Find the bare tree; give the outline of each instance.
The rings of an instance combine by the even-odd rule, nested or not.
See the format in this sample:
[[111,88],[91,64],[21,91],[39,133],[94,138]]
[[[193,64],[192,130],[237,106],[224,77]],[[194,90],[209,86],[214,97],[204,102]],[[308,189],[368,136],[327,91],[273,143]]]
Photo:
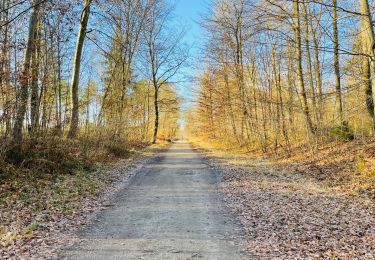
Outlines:
[[310,134],[314,134],[314,129],[311,118],[306,93],[303,73],[302,60],[301,36],[300,15],[300,1],[298,0],[293,0],[294,20],[294,26],[296,46],[297,58],[297,66],[298,82],[299,90],[302,104],[302,108],[305,118],[308,131]]
[[32,2],[32,6],[33,5],[29,23],[28,36],[27,44],[24,59],[23,65],[23,69],[20,81],[21,85],[19,96],[19,101],[18,108],[16,113],[16,117],[13,130],[13,141],[18,144],[22,142],[22,130],[26,111],[27,107],[29,90],[30,78],[30,74],[31,60],[35,55],[36,49],[36,39],[35,39],[40,12],[42,0],[36,0]]
[[[362,39],[363,48],[368,56],[370,70],[371,80],[368,84],[371,84],[372,92],[372,102],[374,105],[375,97],[375,49],[374,51],[375,45],[375,41],[374,30],[373,26],[372,15],[370,11],[368,0],[360,0],[361,19],[362,29],[363,38]],[[373,121],[375,127],[375,110],[373,107]],[[370,92],[367,86],[367,93]],[[366,64],[365,62],[365,66],[369,66]],[[370,102],[369,100],[366,102]]]
[[333,22],[332,20],[333,28],[333,32],[334,54],[334,63],[335,79],[336,101],[336,110],[339,117],[340,124],[343,123],[343,105],[341,89],[340,69],[339,56],[339,44],[338,27],[337,23],[338,19],[337,14],[337,0],[333,0],[332,3],[333,8],[332,10]]
[[72,79],[71,88],[72,108],[72,112],[69,132],[68,135],[71,138],[75,138],[78,132],[79,114],[79,97],[78,97],[80,69],[81,63],[81,59],[83,48],[90,12],[90,7],[93,0],[84,0],[84,8],[82,12],[77,40],[76,49],[74,57],[73,66]]
[[149,78],[154,90],[154,105],[155,119],[152,143],[156,142],[158,134],[159,122],[159,92],[162,87],[167,84],[172,84],[170,82],[186,61],[188,56],[187,51],[183,49],[181,43],[184,35],[184,31],[178,31],[178,29],[170,27],[169,21],[171,18],[172,10],[165,1],[159,1],[151,0],[146,22],[143,34],[149,74]]

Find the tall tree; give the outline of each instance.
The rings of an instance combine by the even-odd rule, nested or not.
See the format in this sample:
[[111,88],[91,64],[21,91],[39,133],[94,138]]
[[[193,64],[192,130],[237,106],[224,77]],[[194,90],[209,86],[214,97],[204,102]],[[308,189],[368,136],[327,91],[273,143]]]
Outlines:
[[79,113],[79,86],[80,70],[82,54],[84,42],[87,30],[87,26],[89,18],[92,0],[84,0],[84,6],[81,17],[80,23],[75,52],[73,64],[72,79],[71,86],[71,90],[72,106],[70,127],[68,135],[70,138],[74,138],[78,135]]
[[39,119],[39,90],[38,86],[39,76],[40,54],[41,48],[41,22],[39,18],[36,27],[37,25],[37,28],[34,33],[34,39],[35,47],[36,49],[31,61],[31,105],[30,112],[31,122],[31,126],[30,128],[32,133],[35,133],[35,131],[37,127]]
[[[375,45],[375,40],[373,24],[372,15],[369,6],[368,0],[360,0],[361,21],[363,38],[362,39],[363,48],[368,57],[368,64],[366,61],[365,66],[365,70],[368,69],[368,65],[370,69],[371,81],[369,81],[367,87],[366,96],[372,95],[369,93],[372,92],[373,124],[375,128],[375,111],[374,107],[375,95],[375,49],[374,51]],[[371,101],[367,96],[367,102],[371,110]],[[372,90],[370,92],[370,85]]]
[[332,20],[333,28],[333,33],[334,55],[334,60],[335,82],[336,104],[336,109],[338,117],[340,121],[340,124],[343,123],[343,105],[341,87],[340,71],[339,52],[339,44],[338,27],[337,6],[337,0],[333,0],[332,3],[332,10],[333,22]]
[[172,15],[172,10],[166,1],[161,1],[149,0],[150,6],[143,34],[146,56],[147,54],[147,64],[146,66],[149,72],[149,78],[154,91],[154,109],[155,117],[152,143],[156,143],[158,135],[160,107],[159,100],[159,92],[162,87],[170,82],[170,81],[182,67],[188,56],[186,50],[182,49],[181,42],[183,38],[184,32],[171,27],[169,23]]
[[306,92],[305,88],[304,77],[302,62],[302,57],[301,36],[300,13],[300,6],[299,8],[300,0],[293,0],[294,20],[295,41],[296,43],[297,65],[298,82],[299,92],[302,104],[302,108],[304,115],[307,127],[309,134],[314,134],[314,129],[311,118],[310,113],[309,107],[308,105]]
[[13,140],[16,144],[20,144],[22,141],[22,130],[28,101],[30,78],[31,59],[35,56],[36,49],[36,39],[35,39],[39,17],[42,0],[36,0],[32,2],[32,11],[30,16],[28,33],[28,37],[24,59],[23,66],[22,74],[20,80],[20,84],[21,86],[19,96],[19,102],[14,125],[13,132]]

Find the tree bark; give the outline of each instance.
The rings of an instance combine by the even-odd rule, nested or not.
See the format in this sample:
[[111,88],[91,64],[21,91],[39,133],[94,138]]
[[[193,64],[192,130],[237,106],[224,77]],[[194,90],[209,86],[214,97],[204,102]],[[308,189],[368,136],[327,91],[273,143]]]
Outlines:
[[316,30],[312,28],[312,32],[314,51],[314,68],[316,80],[317,103],[317,112],[319,120],[317,121],[322,121],[323,119],[323,96],[322,85],[321,66],[319,56],[319,47],[317,38],[316,34]]
[[366,106],[369,114],[372,119],[374,120],[374,104],[372,94],[371,72],[370,64],[370,61],[366,56],[363,60],[363,70],[365,85],[365,90]]
[[39,120],[39,91],[38,87],[39,73],[39,67],[40,61],[39,63],[40,53],[40,42],[41,26],[40,19],[38,19],[37,26],[36,25],[37,28],[34,33],[35,52],[32,58],[31,65],[31,120],[31,134],[34,134],[37,128]]
[[20,84],[21,86],[19,96],[18,109],[17,107],[15,122],[13,130],[13,139],[14,143],[19,144],[22,142],[22,130],[25,117],[28,100],[29,91],[30,69],[31,59],[35,54],[35,40],[34,38],[37,27],[40,6],[41,0],[32,3],[34,6],[30,17],[29,24],[28,37],[24,59],[23,68],[20,80]]
[[[11,94],[10,70],[10,65],[9,34],[9,27],[5,26],[3,29],[3,41],[2,46],[1,67],[2,71],[1,72],[1,81],[0,85],[3,89],[4,97],[4,102],[3,115],[5,122],[5,132],[4,136],[6,139],[11,132]],[[5,21],[9,20],[9,13],[8,9],[9,5],[9,1],[3,0],[2,3],[2,8],[4,9],[1,19]]]
[[[360,10],[362,14],[362,19],[361,19],[363,38],[362,40],[363,44],[363,48],[368,56],[369,54],[368,60],[370,68],[370,76],[371,80],[368,86],[371,85],[372,93],[372,101],[375,102],[375,50],[374,52],[375,44],[375,40],[372,17],[369,6],[368,0],[360,0]],[[372,106],[373,123],[375,129],[375,110]],[[367,89],[365,94],[370,94],[369,88]]]
[[154,102],[155,116],[154,131],[153,136],[152,143],[155,144],[157,140],[158,129],[159,125],[159,112],[158,95],[158,87],[156,86],[154,86]]
[[305,87],[303,75],[302,59],[301,38],[300,14],[299,5],[299,0],[293,0],[294,18],[294,26],[296,42],[297,62],[297,68],[298,80],[299,92],[302,104],[302,108],[304,115],[307,127],[308,133],[314,135],[315,133],[311,119],[310,114],[309,106],[308,105]]
[[79,92],[79,78],[82,54],[85,36],[86,36],[86,31],[89,18],[91,4],[92,0],[84,0],[84,7],[81,18],[79,31],[77,39],[76,49],[74,58],[72,78],[71,88],[72,108],[70,127],[68,135],[69,138],[76,138],[78,133],[79,113],[79,96],[78,98]]
[[337,18],[337,0],[333,0],[332,2],[333,10],[332,14],[333,16],[333,32],[334,54],[334,64],[335,78],[336,108],[336,112],[338,115],[341,125],[343,122],[343,105],[341,89],[340,69],[339,56],[339,38],[338,33]]
[[312,102],[313,113],[316,121],[314,122],[318,121],[317,109],[316,100],[316,93],[314,85],[313,75],[312,66],[312,62],[310,48],[310,38],[309,40],[310,35],[309,20],[309,15],[308,11],[307,4],[305,1],[302,5],[303,5],[305,22],[304,24],[305,36],[304,41],[305,39],[306,51],[306,55],[307,69],[309,81],[309,85],[312,97],[311,96]]

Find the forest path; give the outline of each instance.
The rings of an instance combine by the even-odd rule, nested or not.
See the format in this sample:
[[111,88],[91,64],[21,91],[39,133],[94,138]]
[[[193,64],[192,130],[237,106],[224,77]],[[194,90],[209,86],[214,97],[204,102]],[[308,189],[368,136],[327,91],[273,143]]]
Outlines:
[[201,156],[190,147],[189,143],[177,142],[169,150],[163,153],[161,158],[143,167],[128,187],[119,192],[112,202],[111,206],[100,214],[95,222],[90,225],[81,232],[82,243],[68,249],[60,256],[64,259],[192,259],[196,258],[205,259],[241,259],[238,245],[240,228],[233,217],[222,204],[217,187],[217,182],[215,174],[204,162]]

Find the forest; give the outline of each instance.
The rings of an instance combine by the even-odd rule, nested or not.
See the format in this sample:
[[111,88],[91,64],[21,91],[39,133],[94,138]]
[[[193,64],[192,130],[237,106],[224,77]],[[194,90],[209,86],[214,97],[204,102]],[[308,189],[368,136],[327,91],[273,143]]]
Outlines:
[[[150,142],[155,143],[157,138],[168,140],[177,134],[180,103],[181,99],[173,86],[174,76],[187,58],[187,51],[180,47],[183,31],[172,34],[171,11],[165,3],[149,1],[65,1],[14,1],[10,0],[1,2],[1,75],[0,79],[1,91],[1,158],[15,163],[39,158],[29,158],[28,152],[39,148],[47,150],[53,145],[55,149],[77,148],[79,153],[86,153],[93,150],[108,154],[125,152],[135,146],[142,146]],[[38,151],[42,153],[52,153],[57,151]],[[12,173],[4,171],[1,175],[6,175]]]
[[352,1],[326,1],[243,1],[234,4],[224,1],[218,1],[214,6],[213,14],[204,19],[207,43],[202,53],[206,61],[204,70],[200,72],[197,104],[187,114],[188,128],[193,135],[218,140],[225,144],[250,149],[258,148],[265,152],[270,151],[288,153],[300,144],[307,144],[313,149],[334,139],[345,141],[356,139],[371,140],[375,123],[374,116],[374,75],[372,59],[373,47],[373,24],[370,7],[368,1],[358,1],[357,10],[353,10]]
[[[0,247],[0,258],[17,257],[29,239],[35,239],[38,230],[45,232],[37,220],[41,213],[67,217],[71,214],[86,215],[89,210],[84,201],[94,200],[120,178],[122,172],[102,170],[125,160],[127,167],[149,153],[157,156],[177,142],[186,141],[201,153],[243,160],[246,165],[256,159],[268,161],[276,171],[287,170],[341,194],[358,196],[372,205],[360,211],[370,224],[375,195],[375,64],[374,1],[364,0],[204,0],[204,10],[199,11],[199,19],[193,21],[202,31],[200,46],[189,46],[185,39],[190,27],[179,24],[175,9],[183,0],[0,0]],[[369,244],[374,230],[365,229],[366,246],[358,246],[353,256],[373,256],[375,248]],[[320,257],[351,257],[350,252],[337,248],[323,252]],[[231,176],[248,188],[249,177]],[[226,190],[231,194],[239,187]],[[34,255],[29,249],[26,258]],[[267,252],[266,257],[277,257]]]

